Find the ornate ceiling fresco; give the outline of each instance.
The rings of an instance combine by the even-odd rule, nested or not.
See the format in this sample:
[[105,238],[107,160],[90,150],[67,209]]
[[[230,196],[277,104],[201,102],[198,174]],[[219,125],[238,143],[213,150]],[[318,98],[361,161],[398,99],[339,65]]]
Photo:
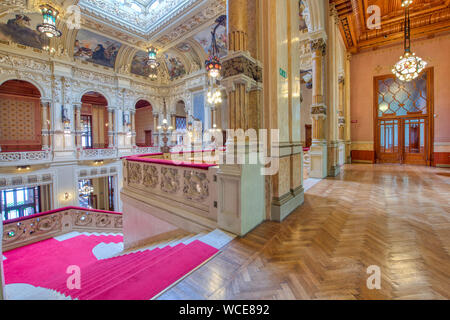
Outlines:
[[[116,72],[129,73],[147,78],[150,73],[147,63],[148,58],[146,50],[151,44],[159,49],[158,59],[160,63],[159,74],[163,81],[176,80],[186,75],[204,68],[204,64],[210,45],[210,30],[216,18],[226,12],[226,0],[47,0],[61,12],[62,19],[58,24],[63,33],[63,37],[54,40],[53,45],[60,51],[65,51],[67,56],[82,62],[88,62],[111,68]],[[2,0],[0,4],[0,41],[6,41],[40,49],[49,44],[48,40],[36,31],[36,26],[43,19],[38,12],[38,5],[43,1],[37,0]],[[68,10],[74,5],[81,10],[81,29],[70,30],[67,25]],[[226,31],[221,29],[218,39],[222,55],[226,54]]]
[[[329,0],[333,10],[339,16],[340,24],[340,31],[348,49],[354,53],[362,50],[399,42],[403,40],[404,8],[401,6],[402,0]],[[432,36],[439,32],[450,31],[450,0],[415,0],[411,6],[411,15],[412,37]],[[381,28],[374,28],[373,24],[369,24],[370,19],[374,12],[370,10],[372,6],[377,6],[381,11]]]

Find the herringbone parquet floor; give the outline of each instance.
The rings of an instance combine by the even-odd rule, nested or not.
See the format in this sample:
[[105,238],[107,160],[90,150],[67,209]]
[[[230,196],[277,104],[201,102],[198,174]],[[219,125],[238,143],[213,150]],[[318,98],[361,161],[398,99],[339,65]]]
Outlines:
[[[339,176],[321,181],[305,194],[305,204],[299,208],[282,223],[266,222],[244,237],[231,242],[221,254],[161,296],[161,299],[450,299],[450,170],[420,167],[389,165],[347,165]],[[369,290],[366,285],[367,268],[372,265],[380,266],[382,272],[381,290]]]

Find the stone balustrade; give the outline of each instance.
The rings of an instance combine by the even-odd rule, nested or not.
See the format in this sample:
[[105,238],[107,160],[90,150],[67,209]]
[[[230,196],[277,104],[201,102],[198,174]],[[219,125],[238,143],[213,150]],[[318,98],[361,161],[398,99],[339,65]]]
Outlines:
[[48,163],[52,161],[52,152],[44,150],[42,151],[35,151],[13,152],[0,152],[0,166],[15,166]]
[[106,159],[111,159],[118,158],[118,149],[116,148],[106,148],[102,149],[81,149],[79,152],[79,157],[77,157],[81,160],[85,160]]
[[63,208],[37,214],[21,218],[5,221],[3,223],[3,251],[6,251],[27,245],[74,231],[85,232],[99,232],[122,233],[122,213],[82,208],[80,207],[67,207]]

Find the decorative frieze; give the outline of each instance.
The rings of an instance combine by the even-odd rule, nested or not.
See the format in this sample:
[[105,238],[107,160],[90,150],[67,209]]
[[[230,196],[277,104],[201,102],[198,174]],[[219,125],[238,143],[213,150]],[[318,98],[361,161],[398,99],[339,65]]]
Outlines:
[[223,77],[224,79],[242,74],[257,82],[262,82],[262,68],[255,62],[249,59],[245,56],[241,55],[228,59],[223,62]]

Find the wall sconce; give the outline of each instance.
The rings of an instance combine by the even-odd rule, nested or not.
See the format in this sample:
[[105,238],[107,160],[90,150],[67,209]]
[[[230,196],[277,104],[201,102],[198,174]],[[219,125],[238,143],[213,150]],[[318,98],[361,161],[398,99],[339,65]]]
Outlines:
[[103,165],[104,164],[104,160],[96,160],[95,162],[94,160],[94,165]]
[[31,167],[27,165],[25,166],[17,166],[17,171],[28,171],[32,168]]
[[64,200],[62,201],[69,201],[71,198],[72,197],[70,193],[69,192],[65,192],[63,195],[62,199]]

